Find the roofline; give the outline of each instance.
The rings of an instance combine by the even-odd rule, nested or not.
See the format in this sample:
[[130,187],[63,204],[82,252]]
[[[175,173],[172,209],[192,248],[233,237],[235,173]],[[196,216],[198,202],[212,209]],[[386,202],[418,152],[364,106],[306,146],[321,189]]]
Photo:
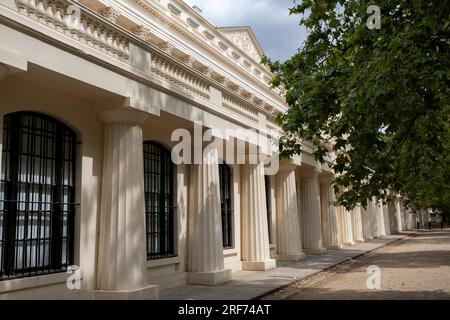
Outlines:
[[252,29],[251,26],[232,26],[228,27],[216,27],[216,29],[220,31],[231,30],[243,30],[248,31],[253,41],[256,45],[258,52],[262,57],[263,55],[264,57],[265,53],[262,47]]

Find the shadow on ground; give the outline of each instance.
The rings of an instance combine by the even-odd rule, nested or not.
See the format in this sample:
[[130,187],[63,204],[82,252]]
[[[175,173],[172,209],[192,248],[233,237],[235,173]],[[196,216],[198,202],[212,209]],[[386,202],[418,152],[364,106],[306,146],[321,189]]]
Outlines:
[[433,299],[446,300],[450,299],[450,294],[441,290],[431,291],[416,291],[412,292],[389,290],[375,290],[369,291],[347,290],[333,290],[321,288],[303,288],[285,299],[287,300],[363,300],[431,300]]

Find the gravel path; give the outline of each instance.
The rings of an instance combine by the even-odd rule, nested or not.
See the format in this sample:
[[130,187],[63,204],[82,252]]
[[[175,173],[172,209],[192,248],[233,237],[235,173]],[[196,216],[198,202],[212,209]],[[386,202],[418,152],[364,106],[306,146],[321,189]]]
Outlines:
[[[439,230],[425,230],[420,232],[415,236],[393,243],[361,257],[355,260],[351,260],[332,269],[296,283],[263,299],[291,299],[295,300],[312,299],[450,299],[450,229]],[[367,279],[372,276],[367,273],[369,266],[379,266],[381,276],[379,289],[367,289]]]

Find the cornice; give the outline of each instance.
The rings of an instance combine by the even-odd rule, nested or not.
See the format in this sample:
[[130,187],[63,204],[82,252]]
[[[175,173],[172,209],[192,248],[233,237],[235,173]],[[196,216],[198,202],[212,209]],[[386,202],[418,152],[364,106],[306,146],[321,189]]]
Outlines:
[[[50,27],[48,21],[43,25],[39,17],[32,18],[28,17],[29,11],[18,12],[6,6],[0,5],[0,9],[7,12],[0,15],[0,21],[5,24],[10,26],[17,30],[27,33],[40,40],[48,43],[91,61],[132,79],[155,88],[161,91],[178,97],[204,109],[204,105],[208,111],[221,116],[241,123],[250,128],[254,126],[254,121],[250,122],[241,117],[237,117],[230,113],[221,106],[214,106],[207,100],[198,98],[194,96],[190,97],[170,83],[162,81],[151,74],[141,71],[139,71],[129,64],[128,60],[123,57],[118,57],[109,51],[101,51],[85,42],[80,42],[77,37],[69,36],[67,32],[62,32],[62,26],[57,28]],[[114,30],[114,36],[120,38],[126,38],[128,42],[123,44],[127,53],[129,44],[137,45],[153,55],[159,56],[176,63],[180,69],[184,69],[210,85],[221,89],[224,95],[229,95],[242,104],[246,108],[251,108],[259,111],[263,113],[257,106],[252,105],[247,101],[238,95],[192,68],[189,68],[180,61],[178,61],[158,48],[143,40],[129,31],[119,27],[109,20],[99,15],[88,8],[81,6],[82,14],[86,14],[86,19],[96,18],[95,25],[103,30]],[[88,50],[80,50],[80,46],[87,46]],[[98,51],[95,53],[86,53],[91,50]],[[267,123],[271,123],[270,114]],[[68,41],[62,41],[66,36]],[[68,0],[67,4],[74,3]]]
[[[265,80],[259,78],[249,69],[237,63],[233,57],[224,53],[221,49],[214,44],[197,31],[192,31],[188,23],[172,13],[168,8],[164,6],[156,0],[129,0],[143,9],[149,14],[159,20],[178,34],[191,41],[196,45],[204,50],[220,61],[226,66],[232,69],[245,79],[258,88],[267,95],[265,98],[273,101],[277,110],[283,113],[286,108],[284,99],[278,93],[273,90]],[[195,18],[202,23],[202,27],[208,27],[207,31],[215,37],[220,38],[220,42],[225,44],[236,52],[241,56],[245,56],[247,60],[251,60],[253,66],[258,68],[260,73],[263,69],[268,81],[272,75],[268,72],[266,67],[257,62],[219,31],[205,19],[194,10],[181,1],[175,0],[168,3],[173,2],[177,4]],[[141,18],[127,6],[126,2],[110,0],[97,0],[107,6],[114,6],[117,10],[121,10],[128,18],[138,24],[143,22]],[[155,31],[153,26],[147,25],[145,26]],[[168,35],[162,35],[159,29],[159,34],[163,37]]]

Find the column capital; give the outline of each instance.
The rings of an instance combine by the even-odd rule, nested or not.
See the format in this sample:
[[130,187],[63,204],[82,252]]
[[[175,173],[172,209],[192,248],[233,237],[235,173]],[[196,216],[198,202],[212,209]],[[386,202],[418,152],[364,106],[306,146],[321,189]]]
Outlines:
[[321,184],[329,184],[330,184],[330,186],[333,181],[335,177],[333,176],[327,176],[323,177],[320,177],[319,180]]
[[143,111],[137,109],[129,108],[118,108],[116,109],[112,109],[99,112],[99,116],[102,121],[107,124],[120,124],[118,123],[127,124],[133,124],[141,126],[147,118],[148,118],[149,114]]
[[320,172],[315,170],[314,171],[308,172],[300,172],[300,177],[305,178],[317,178]]
[[299,166],[291,161],[293,160],[281,160],[279,166],[279,170],[281,171],[290,172],[296,170],[298,167]]

